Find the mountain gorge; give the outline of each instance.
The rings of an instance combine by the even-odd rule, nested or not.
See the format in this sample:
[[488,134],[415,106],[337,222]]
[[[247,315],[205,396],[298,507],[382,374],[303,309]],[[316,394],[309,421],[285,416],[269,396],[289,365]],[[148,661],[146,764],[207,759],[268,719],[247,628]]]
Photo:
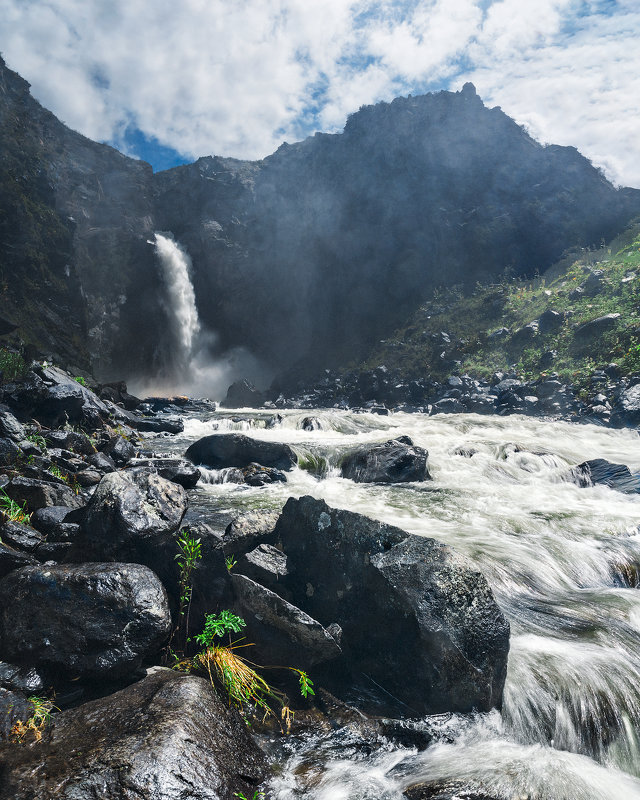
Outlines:
[[73,132],[30,97],[27,82],[0,64],[0,139],[4,154],[0,177],[3,307],[26,344],[68,367],[94,371],[99,378],[172,375],[174,354],[167,291],[153,243],[155,231],[169,232],[190,256],[197,309],[203,328],[211,332],[211,359],[239,347],[252,353],[271,375],[296,369],[306,374],[363,357],[379,339],[401,326],[437,286],[460,284],[468,289],[508,273],[525,278],[544,271],[570,246],[587,246],[615,236],[640,209],[640,190],[614,188],[575,148],[540,145],[498,108],[486,108],[470,83],[457,93],[443,92],[364,107],[350,117],[342,134],[318,134],[296,144],[283,144],[273,155],[256,162],[210,157],[154,175],[150,166]]

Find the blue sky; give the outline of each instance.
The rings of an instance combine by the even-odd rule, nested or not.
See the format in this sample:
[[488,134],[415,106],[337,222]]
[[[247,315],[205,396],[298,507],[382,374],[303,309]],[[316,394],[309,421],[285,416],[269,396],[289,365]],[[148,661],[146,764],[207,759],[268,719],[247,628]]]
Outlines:
[[409,93],[458,88],[472,80],[487,106],[499,105],[541,141],[576,146],[618,184],[640,186],[640,1],[631,0],[179,0],[0,0],[0,49],[9,66],[31,82],[33,95],[75,130],[151,162],[156,170],[211,154],[258,159],[274,151],[282,141],[296,141],[316,131],[341,131],[348,114],[367,104]]

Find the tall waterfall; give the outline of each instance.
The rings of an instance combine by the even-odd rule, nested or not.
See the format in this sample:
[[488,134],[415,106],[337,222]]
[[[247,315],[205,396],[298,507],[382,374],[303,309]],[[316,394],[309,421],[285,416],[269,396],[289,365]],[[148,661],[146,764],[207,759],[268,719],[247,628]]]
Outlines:
[[185,249],[169,237],[156,232],[155,237],[155,246],[167,288],[168,300],[175,328],[174,342],[179,351],[175,360],[185,378],[187,377],[191,363],[196,338],[200,330],[200,325],[195,300],[195,295],[190,275],[191,261]]

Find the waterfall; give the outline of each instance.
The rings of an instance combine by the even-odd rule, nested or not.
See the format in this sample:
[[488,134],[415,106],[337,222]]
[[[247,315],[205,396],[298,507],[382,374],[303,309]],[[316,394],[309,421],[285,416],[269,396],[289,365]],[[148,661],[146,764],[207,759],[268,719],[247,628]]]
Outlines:
[[185,249],[168,236],[155,233],[155,245],[167,290],[167,299],[172,318],[174,330],[174,345],[177,351],[173,359],[184,378],[189,376],[196,338],[201,328],[195,301],[195,295],[190,275],[191,261]]

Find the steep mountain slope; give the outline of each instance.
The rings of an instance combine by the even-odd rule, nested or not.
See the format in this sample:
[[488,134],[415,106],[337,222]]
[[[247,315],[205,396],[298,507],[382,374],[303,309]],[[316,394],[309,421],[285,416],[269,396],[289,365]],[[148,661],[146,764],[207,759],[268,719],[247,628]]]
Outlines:
[[[293,368],[308,372],[363,356],[375,341],[399,326],[438,285],[462,284],[467,288],[509,272],[522,277],[546,270],[568,246],[596,244],[620,231],[640,209],[640,191],[616,189],[574,149],[539,145],[499,109],[487,109],[468,83],[461,92],[411,97],[366,107],[350,117],[342,134],[319,134],[295,145],[284,144],[271,156],[257,163],[210,157],[153,176],[150,167],[70,131],[29,96],[27,84],[0,63],[0,128],[22,164],[36,165],[47,186],[43,204],[61,231],[57,255],[65,277],[60,290],[71,299],[59,304],[47,284],[58,267],[46,266],[44,280],[14,281],[11,306],[20,313],[29,299],[67,309],[79,337],[87,330],[91,360],[100,376],[153,374],[172,365],[166,289],[150,242],[154,231],[170,231],[191,255],[197,306],[203,325],[216,333],[218,353],[241,345],[275,372]],[[2,242],[6,255],[18,235],[38,252],[35,257],[23,242],[21,276],[52,256],[47,242],[21,223]],[[20,182],[18,168],[6,174],[0,203],[4,220],[16,215],[13,191]],[[24,321],[26,337],[49,352],[45,332]],[[69,364],[70,332],[55,351]],[[11,133],[19,117],[22,134]],[[38,196],[32,186],[25,196]]]

